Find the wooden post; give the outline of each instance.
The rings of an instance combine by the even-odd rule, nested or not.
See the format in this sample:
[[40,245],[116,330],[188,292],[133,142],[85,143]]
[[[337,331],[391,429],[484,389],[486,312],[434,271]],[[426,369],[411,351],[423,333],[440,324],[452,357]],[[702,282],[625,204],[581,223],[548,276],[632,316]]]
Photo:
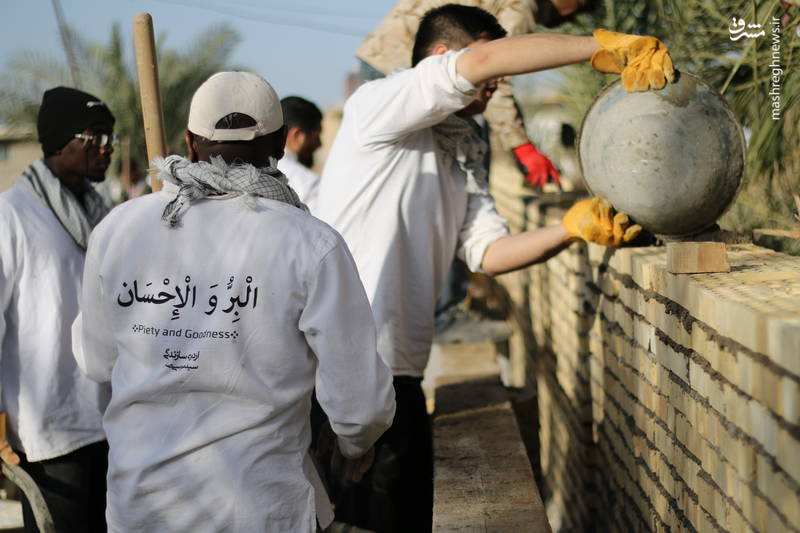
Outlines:
[[[134,18],[133,25],[134,41],[141,105],[143,116],[148,161],[152,162],[156,157],[164,157],[166,153],[166,144],[164,136],[164,128],[158,77],[158,72],[152,19],[149,13],[138,13]],[[155,177],[155,173],[151,171],[151,187],[153,191],[161,190],[161,182]]]

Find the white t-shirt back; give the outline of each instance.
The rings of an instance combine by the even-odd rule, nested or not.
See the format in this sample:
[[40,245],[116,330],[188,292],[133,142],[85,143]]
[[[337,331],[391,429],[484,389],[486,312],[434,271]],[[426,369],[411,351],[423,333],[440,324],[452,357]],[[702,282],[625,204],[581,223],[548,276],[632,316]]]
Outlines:
[[262,198],[229,197],[201,200],[187,209],[178,228],[170,229],[159,220],[165,205],[175,194],[167,190],[119,205],[94,231],[87,253],[82,315],[74,327],[82,332],[76,354],[82,369],[96,381],[111,381],[113,394],[103,422],[111,448],[108,481],[108,523],[111,531],[148,531],[315,532],[314,493],[307,471],[310,396],[314,386],[345,454],[353,456],[365,452],[392,421],[394,406],[391,375],[377,355],[369,305],[342,237],[325,224],[293,206]]

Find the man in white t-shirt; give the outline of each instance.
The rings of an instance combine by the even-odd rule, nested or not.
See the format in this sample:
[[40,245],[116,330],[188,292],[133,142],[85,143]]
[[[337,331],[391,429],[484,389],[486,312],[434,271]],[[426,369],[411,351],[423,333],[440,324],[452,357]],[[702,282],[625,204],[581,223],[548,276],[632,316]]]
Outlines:
[[287,177],[290,185],[298,195],[301,201],[307,205],[311,213],[314,212],[320,176],[312,170],[314,153],[321,145],[322,113],[316,105],[306,99],[295,96],[289,96],[280,100],[287,132],[284,157],[278,162],[278,167]]
[[595,38],[553,34],[532,34],[503,38],[506,33],[491,14],[474,7],[450,4],[429,11],[420,22],[410,68],[362,85],[345,104],[342,124],[329,154],[321,182],[316,214],[341,232],[353,254],[373,309],[378,335],[378,351],[393,371],[398,406],[394,424],[378,442],[374,468],[361,485],[343,484],[334,494],[337,519],[381,532],[430,531],[432,483],[430,428],[420,383],[428,359],[434,330],[434,304],[456,253],[473,270],[497,275],[550,258],[578,238],[615,246],[634,237],[640,228],[630,226],[625,214],[614,215],[610,205],[597,199],[581,202],[571,209],[563,224],[510,236],[487,191],[483,161],[486,150],[471,116],[484,110],[499,78],[590,60],[598,70],[622,72],[623,84],[637,90],[663,86],[673,72],[665,46],[654,38],[622,35],[597,29]]
[[[78,301],[87,240],[93,227],[105,216],[110,208],[91,183],[103,182],[112,152],[114,116],[99,98],[73,88],[57,87],[44,92],[36,127],[44,156],[27,167],[11,189],[0,194],[0,365],[0,410],[8,416],[8,441],[17,454],[0,452],[4,461],[21,466],[38,484],[58,532],[104,532],[107,447],[102,426],[102,412],[108,399],[109,387],[92,382],[79,372],[72,352],[71,325],[79,311]],[[23,499],[23,517],[26,532],[39,531],[29,502]],[[0,447],[11,451],[4,441]]]
[[278,97],[266,80],[247,72],[221,72],[209,78],[192,97],[186,137],[190,159],[174,156],[154,161],[165,190],[121,204],[94,231],[88,247],[82,295],[82,314],[75,322],[76,357],[82,370],[95,381],[111,383],[113,393],[103,421],[110,446],[107,517],[110,531],[171,532],[315,532],[317,523],[326,528],[332,517],[320,515],[319,486],[308,452],[311,436],[309,419],[312,391],[327,414],[341,454],[352,459],[364,455],[392,421],[395,406],[390,372],[378,356],[371,312],[350,253],[338,232],[308,214],[275,165],[283,153],[285,129]]

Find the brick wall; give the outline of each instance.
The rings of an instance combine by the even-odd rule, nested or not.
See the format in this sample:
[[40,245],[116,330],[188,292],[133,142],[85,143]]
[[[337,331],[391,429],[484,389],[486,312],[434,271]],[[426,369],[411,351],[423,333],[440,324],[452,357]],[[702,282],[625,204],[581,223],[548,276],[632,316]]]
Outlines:
[[[800,260],[751,245],[728,245],[731,274],[673,275],[666,272],[664,247],[610,249],[578,243],[545,264],[499,279],[519,336],[500,352],[507,356],[507,383],[530,391],[539,413],[520,422],[538,427],[538,443],[528,448],[539,461],[541,490],[554,531],[800,531]],[[493,185],[499,211],[509,218],[513,232],[559,222],[562,209],[533,202],[525,208],[519,194],[501,182]]]

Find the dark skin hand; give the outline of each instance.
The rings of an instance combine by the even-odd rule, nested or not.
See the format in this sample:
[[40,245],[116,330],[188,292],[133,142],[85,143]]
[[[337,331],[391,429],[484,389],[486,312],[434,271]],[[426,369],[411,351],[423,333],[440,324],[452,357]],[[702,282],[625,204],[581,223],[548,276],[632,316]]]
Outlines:
[[[77,198],[81,199],[85,179],[94,182],[102,182],[105,178],[105,173],[109,166],[113,147],[97,147],[80,139],[74,138],[53,155],[45,158],[45,164],[51,171]],[[114,127],[109,123],[99,123],[81,132],[87,135],[102,134],[112,135]]]

